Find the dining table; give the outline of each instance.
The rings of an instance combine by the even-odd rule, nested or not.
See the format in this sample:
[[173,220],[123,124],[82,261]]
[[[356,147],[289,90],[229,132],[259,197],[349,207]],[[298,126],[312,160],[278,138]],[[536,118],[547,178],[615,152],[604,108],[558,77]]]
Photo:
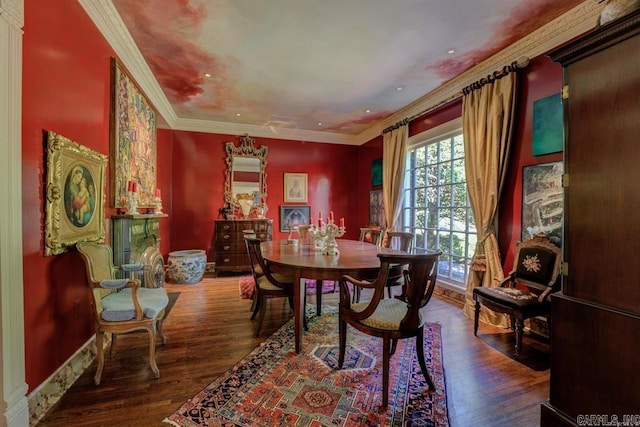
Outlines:
[[341,279],[343,275],[348,275],[360,280],[375,279],[379,273],[380,261],[377,254],[400,254],[405,252],[360,241],[344,239],[336,239],[338,246],[339,255],[324,255],[320,252],[315,250],[313,244],[306,241],[288,240],[265,241],[261,243],[261,250],[263,258],[267,261],[271,271],[293,276],[295,352],[300,353],[302,345],[303,321],[305,313],[304,300],[306,281],[302,279],[328,280],[337,281]]

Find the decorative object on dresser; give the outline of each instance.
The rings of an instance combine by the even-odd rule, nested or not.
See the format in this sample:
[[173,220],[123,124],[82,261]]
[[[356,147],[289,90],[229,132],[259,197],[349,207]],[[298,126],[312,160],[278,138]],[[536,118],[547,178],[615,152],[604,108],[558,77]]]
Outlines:
[[229,212],[224,213],[225,219],[232,219],[240,216],[244,219],[255,216],[264,216],[266,212],[267,195],[266,170],[268,148],[264,145],[256,147],[253,139],[246,135],[240,138],[240,145],[236,146],[232,141],[225,144],[227,170],[224,189],[224,197],[225,207]]
[[223,271],[232,272],[250,272],[251,270],[244,239],[245,231],[252,230],[257,238],[263,241],[272,240],[272,225],[273,221],[270,219],[257,219],[240,220],[215,220],[213,242],[215,266],[214,276],[217,276],[219,272]]
[[105,173],[107,157],[50,130],[47,134],[47,178],[45,212],[45,239],[44,256],[63,253],[80,241],[105,242],[105,228],[104,207],[106,178]]
[[[604,414],[610,424],[637,425],[640,404],[640,358],[636,350],[640,339],[640,291],[637,266],[640,262],[640,217],[638,213],[640,205],[640,153],[638,149],[640,81],[637,74],[640,67],[640,10],[636,10],[564,45],[549,54],[551,59],[563,66],[563,100],[565,123],[565,199],[562,290],[552,296],[551,352],[549,400],[542,405],[541,426],[574,426],[587,418],[587,414]],[[619,417],[616,423],[611,423],[613,415]]]

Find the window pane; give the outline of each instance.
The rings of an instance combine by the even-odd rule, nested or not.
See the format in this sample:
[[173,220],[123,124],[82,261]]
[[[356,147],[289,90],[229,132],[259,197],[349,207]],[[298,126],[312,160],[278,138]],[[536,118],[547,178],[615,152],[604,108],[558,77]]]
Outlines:
[[405,203],[402,218],[402,228],[415,234],[415,252],[420,253],[426,250],[440,249],[444,252],[440,259],[438,269],[438,276],[458,283],[462,288],[468,275],[468,267],[476,245],[477,237],[467,194],[465,173],[463,136],[461,132],[453,137],[442,138],[410,151],[407,163],[407,177],[405,181]]

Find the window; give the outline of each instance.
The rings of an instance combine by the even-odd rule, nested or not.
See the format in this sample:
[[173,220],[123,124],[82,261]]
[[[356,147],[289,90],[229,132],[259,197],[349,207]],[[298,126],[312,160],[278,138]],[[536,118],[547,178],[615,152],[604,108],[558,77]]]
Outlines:
[[410,147],[407,157],[404,191],[404,204],[402,214],[403,229],[415,233],[415,252],[419,253],[424,250],[440,248],[442,252],[438,267],[438,279],[457,287],[464,287],[467,279],[469,266],[475,249],[477,237],[472,211],[467,194],[465,173],[464,150],[462,131],[458,129],[431,139],[425,139]]

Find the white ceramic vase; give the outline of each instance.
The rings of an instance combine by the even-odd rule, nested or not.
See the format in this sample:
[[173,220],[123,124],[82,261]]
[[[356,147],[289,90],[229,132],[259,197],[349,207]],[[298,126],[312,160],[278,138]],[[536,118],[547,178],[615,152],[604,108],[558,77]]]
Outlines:
[[207,260],[205,250],[183,250],[169,253],[168,260],[168,273],[169,277],[174,283],[185,284],[193,284],[201,281],[205,271]]

